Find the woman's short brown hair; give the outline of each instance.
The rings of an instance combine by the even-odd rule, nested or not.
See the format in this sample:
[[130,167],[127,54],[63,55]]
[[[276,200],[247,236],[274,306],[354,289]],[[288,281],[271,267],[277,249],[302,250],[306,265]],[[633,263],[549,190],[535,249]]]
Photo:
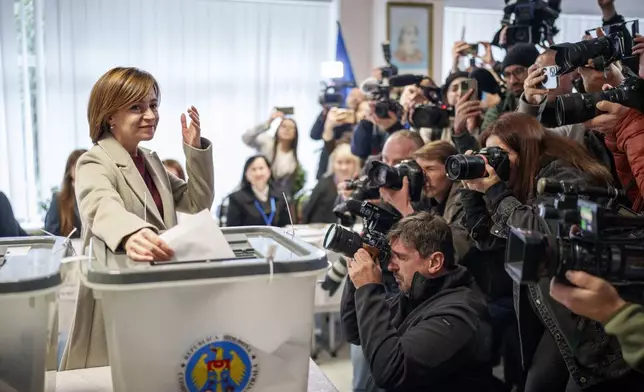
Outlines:
[[100,77],[93,87],[90,96],[88,107],[88,119],[90,130],[90,138],[94,144],[103,137],[105,133],[110,131],[109,117],[119,110],[129,106],[144,99],[152,89],[159,99],[160,91],[158,83],[154,77],[149,73],[140,69],[131,67],[118,67],[110,70]]
[[421,148],[416,151],[412,154],[412,159],[423,159],[429,161],[437,161],[445,164],[446,159],[450,156],[458,154],[458,150],[450,143],[446,141],[439,141],[441,140],[427,143]]

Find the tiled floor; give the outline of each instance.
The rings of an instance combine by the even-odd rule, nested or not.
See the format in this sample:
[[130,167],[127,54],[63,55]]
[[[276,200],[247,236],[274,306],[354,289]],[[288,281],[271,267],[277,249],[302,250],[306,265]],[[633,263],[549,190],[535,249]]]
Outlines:
[[339,351],[336,358],[331,358],[328,353],[324,352],[321,353],[316,360],[316,362],[329,379],[335,386],[339,392],[352,392],[352,369],[349,352],[349,348],[346,343]]

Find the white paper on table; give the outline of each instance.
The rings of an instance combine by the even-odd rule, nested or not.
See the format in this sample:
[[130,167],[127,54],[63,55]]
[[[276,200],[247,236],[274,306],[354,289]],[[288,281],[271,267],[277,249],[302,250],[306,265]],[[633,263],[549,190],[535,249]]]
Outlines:
[[187,215],[183,217],[180,224],[162,233],[160,237],[174,252],[174,257],[169,261],[179,262],[188,261],[224,259],[234,259],[235,255],[232,249],[226,240],[223,233],[211,215],[210,210],[204,210],[199,213],[191,216]]

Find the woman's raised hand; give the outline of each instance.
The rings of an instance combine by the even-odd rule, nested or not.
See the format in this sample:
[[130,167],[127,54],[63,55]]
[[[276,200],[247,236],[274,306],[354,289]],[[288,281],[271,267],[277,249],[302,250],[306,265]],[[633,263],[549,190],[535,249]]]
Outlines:
[[182,133],[184,143],[198,149],[201,148],[201,130],[200,125],[199,114],[197,110],[193,105],[188,110],[188,114],[191,120],[189,126],[187,123],[187,119],[185,113],[182,113],[181,117]]

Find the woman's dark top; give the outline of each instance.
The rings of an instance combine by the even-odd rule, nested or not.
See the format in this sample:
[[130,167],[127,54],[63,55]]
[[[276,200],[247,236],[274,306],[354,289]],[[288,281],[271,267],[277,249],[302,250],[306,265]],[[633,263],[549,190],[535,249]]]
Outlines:
[[0,237],[19,237],[28,235],[21,227],[15,218],[10,202],[4,193],[0,192]]
[[289,214],[283,196],[271,186],[269,189],[269,198],[265,203],[258,200],[252,190],[249,188],[242,189],[231,194],[229,198],[229,205],[227,211],[227,215],[226,226],[230,227],[235,226],[265,226],[267,225],[262,214],[256,206],[256,201],[263,211],[267,219],[271,213],[271,198],[275,199],[275,215],[270,223],[270,226],[283,227],[290,224]]
[[320,179],[313,190],[309,199],[309,200],[303,210],[303,216],[302,223],[306,224],[315,223],[336,223],[338,219],[333,212],[334,207],[338,196],[336,185],[333,174]]

